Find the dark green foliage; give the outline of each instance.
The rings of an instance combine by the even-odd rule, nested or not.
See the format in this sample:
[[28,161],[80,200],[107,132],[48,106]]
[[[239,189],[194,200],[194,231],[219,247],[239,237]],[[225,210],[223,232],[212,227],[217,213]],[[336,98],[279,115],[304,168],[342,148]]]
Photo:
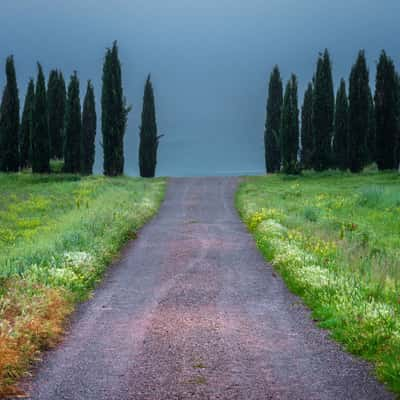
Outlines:
[[393,169],[397,168],[397,157],[396,150],[398,126],[397,127],[398,105],[398,98],[397,81],[395,67],[391,58],[382,50],[377,68],[375,96],[376,135],[376,159],[379,170]]
[[325,50],[324,54],[319,57],[317,64],[317,70],[315,75],[313,103],[313,134],[315,142],[315,148],[313,160],[313,166],[316,171],[321,171],[327,169],[331,166],[332,148],[331,148],[333,133],[334,111],[334,93],[331,62],[328,50]]
[[35,88],[33,79],[30,79],[26,95],[20,128],[19,136],[20,152],[20,164],[21,168],[25,168],[30,165],[31,153],[31,142],[33,123],[33,115],[35,96]]
[[93,167],[95,159],[95,142],[97,118],[95,107],[95,99],[93,86],[89,80],[87,85],[87,89],[83,104],[82,123],[82,131],[81,164],[81,171],[83,174],[90,175],[93,173]]
[[33,115],[33,121],[31,147],[31,155],[32,171],[35,173],[50,173],[50,147],[48,127],[47,102],[46,95],[46,86],[45,79],[41,65],[38,63],[38,75],[36,85],[34,106]]
[[108,176],[115,176],[122,175],[124,170],[124,138],[126,127],[128,114],[131,108],[126,106],[126,101],[123,93],[121,73],[121,66],[118,54],[118,49],[117,42],[114,42],[112,49],[107,50],[103,67],[103,75],[102,80],[103,82],[101,102],[102,106],[102,128],[104,159],[104,174]]
[[160,137],[157,133],[156,115],[155,108],[154,93],[151,81],[149,75],[146,81],[143,99],[143,106],[141,118],[140,136],[139,155],[139,160],[140,174],[142,177],[151,178],[155,176],[155,173],[157,161],[157,153]]
[[267,112],[264,137],[265,147],[265,153],[266,171],[272,173],[280,171],[281,161],[280,134],[281,117],[283,98],[283,91],[282,82],[278,66],[275,66],[270,76],[267,105]]
[[344,171],[348,168],[349,163],[348,156],[348,106],[349,108],[348,101],[346,90],[346,84],[344,79],[341,79],[340,86],[336,97],[335,118],[335,122],[334,124],[335,130],[333,146],[334,163],[337,168]]
[[361,172],[368,160],[367,137],[368,137],[369,119],[370,104],[369,95],[369,74],[364,51],[360,50],[357,60],[352,69],[350,77],[349,98],[349,141],[348,145],[349,151],[349,167],[352,172]]
[[19,146],[18,142],[19,130],[19,103],[18,90],[15,70],[13,56],[9,56],[6,61],[6,85],[3,92],[2,101],[0,107],[0,171],[5,172],[15,172],[19,170]]
[[71,77],[71,78],[68,88],[65,123],[65,137],[64,160],[64,172],[69,173],[79,173],[81,169],[81,111],[80,96],[79,81],[76,70]]
[[396,164],[400,172],[400,76],[396,71],[396,78],[397,98],[397,130],[396,159]]
[[369,90],[369,119],[368,123],[367,146],[367,159],[368,163],[372,163],[376,161],[376,127],[375,110],[374,99],[372,95],[371,90]]
[[288,174],[296,174],[300,172],[299,164],[297,159],[299,146],[299,115],[298,104],[297,83],[297,79],[295,75],[292,75],[286,86],[282,112],[281,129],[281,150],[283,167],[283,171]]
[[61,142],[61,158],[64,158],[65,134],[65,119],[66,109],[67,93],[65,80],[62,72],[60,70],[59,74],[58,91],[58,113],[60,120]]
[[48,104],[49,131],[50,137],[50,150],[51,158],[60,159],[63,157],[63,151],[65,108],[66,96],[65,83],[62,74],[57,70],[52,70],[49,77],[47,96]]
[[304,99],[303,103],[301,116],[302,120],[301,129],[301,144],[302,142],[301,159],[302,166],[306,169],[311,169],[314,151],[314,141],[312,125],[312,119],[313,97],[313,86],[310,82],[304,95]]
[[50,73],[48,83],[47,91],[48,111],[48,117],[49,121],[48,126],[49,126],[50,146],[50,154],[51,158],[56,158],[55,154],[56,150],[56,145],[58,133],[56,129],[56,120],[57,118],[56,103],[58,84],[58,71],[53,69]]

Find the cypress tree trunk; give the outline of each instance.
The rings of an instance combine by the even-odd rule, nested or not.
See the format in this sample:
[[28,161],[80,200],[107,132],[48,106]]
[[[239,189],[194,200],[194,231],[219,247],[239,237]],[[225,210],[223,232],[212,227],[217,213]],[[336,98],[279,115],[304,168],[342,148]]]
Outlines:
[[367,161],[367,141],[370,105],[369,102],[369,74],[364,51],[360,51],[356,62],[352,69],[350,77],[349,98],[349,169],[354,173],[362,171]]
[[63,157],[63,133],[65,113],[65,84],[62,76],[60,72],[56,70],[51,70],[49,78],[47,95],[48,105],[48,110],[50,142],[50,150],[51,158],[60,159]]
[[80,97],[79,80],[76,71],[71,77],[71,79],[68,88],[68,94],[66,108],[65,144],[64,155],[64,172],[69,173],[79,173],[81,169],[81,112]]
[[115,176],[122,175],[124,170],[124,138],[126,127],[128,114],[131,108],[126,106],[126,101],[123,92],[121,74],[121,65],[119,59],[117,42],[114,42],[112,49],[107,50],[103,67],[103,75],[102,79],[103,83],[101,105],[102,103],[102,130],[104,158],[104,174],[110,176]]
[[393,61],[382,51],[377,68],[375,96],[376,135],[376,159],[379,170],[394,169],[398,167],[396,150],[398,125],[397,126],[398,106],[398,96],[395,67]]
[[297,78],[293,74],[286,87],[283,105],[281,128],[281,147],[283,167],[283,171],[288,174],[296,174],[300,172],[299,164],[297,159],[299,146],[299,113],[298,106],[297,83]]
[[281,162],[280,135],[281,116],[282,112],[283,92],[282,82],[278,66],[275,66],[270,76],[267,105],[267,112],[264,138],[266,171],[270,173],[278,172],[280,170]]
[[82,118],[82,163],[81,170],[83,174],[90,175],[93,173],[93,167],[95,159],[95,142],[97,118],[96,114],[95,105],[95,99],[93,86],[89,80],[87,85],[87,89],[86,94],[84,100]]
[[339,169],[343,171],[347,170],[349,164],[348,157],[348,100],[346,90],[346,83],[342,78],[340,85],[336,98],[335,127],[335,134],[334,138],[333,147],[334,160],[335,164]]
[[38,64],[38,76],[36,84],[35,97],[33,115],[32,142],[31,140],[32,158],[32,171],[35,173],[50,173],[50,148],[48,126],[46,87],[45,80],[42,68],[40,64]]
[[20,164],[21,168],[25,168],[30,165],[31,153],[31,142],[33,123],[33,115],[35,96],[35,90],[34,83],[33,79],[30,79],[26,95],[25,100],[21,123],[19,136],[20,150]]
[[13,56],[9,56],[6,61],[6,85],[4,90],[0,107],[0,171],[5,172],[17,172],[19,169],[19,146],[18,142],[19,124],[19,101],[17,84]]
[[146,81],[143,99],[143,106],[141,118],[140,136],[139,155],[139,161],[140,175],[143,177],[150,178],[154,177],[157,163],[157,153],[160,136],[157,135],[157,128],[155,106],[153,87],[149,75]]
[[302,147],[301,154],[301,158],[302,166],[307,169],[311,169],[314,152],[314,141],[312,125],[312,118],[313,96],[313,87],[310,82],[304,95],[304,99],[302,109],[301,139]]
[[313,162],[313,166],[316,171],[321,171],[327,169],[331,166],[331,159],[333,130],[334,108],[334,93],[332,75],[332,70],[330,57],[327,49],[319,58],[317,64],[317,69],[315,77],[313,103],[313,127],[315,143],[315,149]]

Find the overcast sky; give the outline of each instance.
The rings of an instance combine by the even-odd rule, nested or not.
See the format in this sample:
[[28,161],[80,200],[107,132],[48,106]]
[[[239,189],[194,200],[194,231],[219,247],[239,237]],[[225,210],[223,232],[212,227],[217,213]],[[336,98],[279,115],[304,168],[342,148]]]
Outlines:
[[[398,67],[400,60],[400,0],[209,0],[193,1],[185,0],[2,0],[0,14],[0,59],[1,63],[0,84],[4,85],[4,61],[7,55],[15,54],[21,102],[24,98],[29,77],[36,75],[36,61],[41,61],[47,74],[51,68],[61,68],[68,80],[73,70],[78,70],[82,93],[88,79],[92,79],[95,85],[97,100],[100,99],[102,61],[105,49],[115,40],[119,42],[125,92],[128,102],[133,105],[126,136],[126,172],[131,175],[137,174],[138,131],[144,83],[147,73],[151,72],[155,89],[159,132],[165,135],[160,146],[158,175],[201,175],[263,173],[264,167],[263,131],[265,119],[266,88],[269,74],[274,64],[279,64],[284,80],[288,79],[291,72],[298,74],[301,100],[304,88],[312,76],[318,52],[327,47],[332,54],[335,85],[342,76],[348,79],[350,68],[360,48],[365,48],[370,65],[371,79],[375,74],[375,65],[381,49],[385,48]],[[101,154],[98,150],[97,170],[101,171]]]

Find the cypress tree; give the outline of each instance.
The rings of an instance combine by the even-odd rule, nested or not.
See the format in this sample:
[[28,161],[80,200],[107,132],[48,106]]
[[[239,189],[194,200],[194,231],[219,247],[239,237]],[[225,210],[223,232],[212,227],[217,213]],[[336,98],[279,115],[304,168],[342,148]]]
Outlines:
[[65,112],[65,83],[61,73],[57,70],[52,70],[49,77],[47,94],[48,106],[49,129],[50,139],[50,150],[51,158],[61,159],[63,156],[63,135]]
[[375,108],[374,99],[369,86],[369,111],[367,141],[367,149],[368,163],[372,163],[376,161],[376,127],[375,112]]
[[298,157],[299,139],[299,113],[298,106],[297,83],[297,79],[295,75],[292,75],[286,86],[282,112],[281,131],[281,150],[283,167],[283,171],[288,174],[296,174],[300,172],[297,157]]
[[79,81],[76,70],[71,77],[68,89],[67,102],[66,106],[65,137],[64,162],[64,172],[69,173],[79,173],[81,169],[81,113],[80,94]]
[[393,169],[397,167],[397,156],[396,152],[397,138],[398,95],[396,73],[394,64],[391,58],[382,50],[377,68],[375,95],[376,136],[376,159],[379,170]]
[[50,73],[48,83],[47,91],[48,111],[48,124],[49,128],[50,144],[50,158],[56,158],[55,154],[57,145],[57,139],[58,133],[56,128],[57,112],[57,102],[58,76],[58,71],[53,69]]
[[30,79],[26,95],[20,128],[19,138],[20,148],[20,164],[21,168],[25,168],[30,165],[31,153],[31,142],[33,123],[33,115],[35,96],[35,88],[33,79]]
[[65,140],[65,120],[66,106],[67,96],[66,85],[63,74],[60,70],[59,72],[58,87],[58,114],[59,118],[60,136],[61,141],[60,142],[61,150],[58,158],[64,158]]
[[369,98],[369,73],[365,56],[365,52],[361,50],[358,55],[357,61],[352,68],[350,77],[349,94],[349,141],[348,145],[349,151],[349,167],[352,172],[361,172],[367,161],[367,141],[370,105]]
[[92,81],[88,81],[86,94],[84,100],[83,106],[82,121],[82,146],[81,150],[82,154],[82,161],[81,170],[83,174],[90,175],[93,173],[93,167],[95,159],[95,142],[97,118],[96,114],[95,105],[95,99],[93,86],[91,82]]
[[141,118],[140,136],[139,155],[140,176],[150,178],[155,177],[155,173],[157,161],[157,153],[160,136],[157,135],[157,128],[155,106],[153,86],[149,75],[146,81],[143,99],[143,106]]
[[333,133],[334,111],[334,93],[331,61],[327,48],[322,56],[321,54],[317,63],[317,70],[315,76],[314,88],[312,121],[313,129],[313,134],[315,142],[315,150],[313,160],[313,166],[315,170],[320,171],[324,170],[330,167],[331,163],[331,148]]
[[13,56],[9,56],[6,61],[6,85],[3,92],[2,101],[0,107],[0,171],[5,172],[17,172],[19,169],[19,146],[18,142],[19,126],[19,102],[17,82]]
[[33,112],[33,122],[31,144],[32,158],[31,156],[32,168],[32,172],[37,173],[50,173],[50,148],[48,126],[46,88],[45,79],[41,65],[38,62],[38,75],[36,84],[35,97]]
[[311,82],[310,82],[305,92],[301,115],[302,120],[301,129],[301,144],[302,142],[301,158],[302,166],[307,169],[311,169],[314,151],[314,141],[312,125],[312,119],[313,97],[313,86]]
[[396,78],[397,98],[397,139],[396,148],[397,146],[396,153],[396,165],[400,173],[400,76],[396,71]]
[[128,114],[131,108],[126,106],[126,101],[123,93],[121,73],[121,66],[118,54],[118,49],[117,42],[114,42],[112,49],[107,50],[103,67],[103,75],[102,80],[103,82],[101,102],[102,106],[102,130],[104,158],[104,174],[108,176],[113,176],[122,175],[124,170],[124,138],[126,127]]
[[264,138],[266,171],[272,173],[280,171],[281,161],[280,134],[281,117],[283,98],[283,90],[279,67],[275,66],[270,76],[267,105],[267,112]]
[[344,171],[348,168],[348,100],[346,90],[346,84],[344,79],[342,79],[337,94],[336,98],[335,117],[335,134],[334,138],[333,147],[334,160],[335,166]]

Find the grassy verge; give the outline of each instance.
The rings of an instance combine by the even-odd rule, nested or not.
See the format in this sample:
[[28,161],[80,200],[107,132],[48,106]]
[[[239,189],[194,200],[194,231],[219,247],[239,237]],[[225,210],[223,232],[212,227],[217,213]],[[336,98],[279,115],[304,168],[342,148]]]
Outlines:
[[166,181],[159,179],[150,181],[130,178],[81,177],[64,175],[34,176],[30,174],[0,175],[0,390],[0,396],[16,394],[14,384],[27,370],[40,351],[54,345],[59,340],[65,319],[73,310],[74,304],[87,298],[107,266],[124,243],[135,236],[138,229],[156,213],[164,195]]
[[255,237],[259,248],[267,260],[272,262],[279,271],[291,290],[302,297],[322,327],[330,329],[334,339],[342,343],[347,350],[374,363],[377,376],[393,390],[400,394],[400,175],[395,173],[368,173],[353,175],[332,172],[324,174],[307,173],[300,177],[275,176],[248,178],[241,186],[237,194],[237,206],[243,219]]

